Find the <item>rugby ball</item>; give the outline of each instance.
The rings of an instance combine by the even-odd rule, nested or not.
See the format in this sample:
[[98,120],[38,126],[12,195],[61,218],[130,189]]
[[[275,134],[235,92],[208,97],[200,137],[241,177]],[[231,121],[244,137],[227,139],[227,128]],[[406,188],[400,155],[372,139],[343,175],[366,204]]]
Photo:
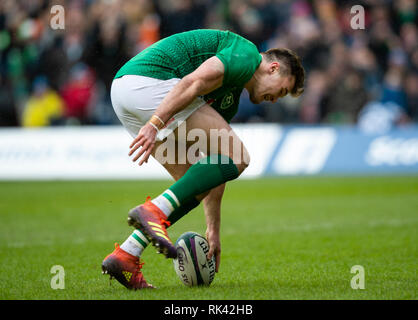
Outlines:
[[213,255],[212,259],[207,259],[207,255],[209,251],[209,245],[207,240],[199,234],[195,232],[186,232],[179,237],[175,244],[177,252],[177,258],[173,260],[175,271],[182,282],[187,286],[200,286],[204,285],[209,286],[213,281],[215,274],[215,258]]

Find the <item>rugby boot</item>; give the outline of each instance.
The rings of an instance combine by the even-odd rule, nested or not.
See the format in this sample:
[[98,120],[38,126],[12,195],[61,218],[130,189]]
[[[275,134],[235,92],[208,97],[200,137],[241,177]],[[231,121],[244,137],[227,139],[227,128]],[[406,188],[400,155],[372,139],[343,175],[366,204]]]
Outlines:
[[143,264],[138,257],[136,257],[128,253],[121,249],[117,243],[115,245],[115,250],[110,254],[106,256],[102,263],[102,274],[110,274],[110,279],[114,278],[128,289],[132,289],[134,290],[146,288],[154,288],[152,285],[147,283],[141,271]]
[[133,227],[142,231],[157,249],[159,253],[163,253],[166,258],[177,258],[177,251],[169,237],[166,228],[170,226],[170,222],[166,220],[167,218],[165,214],[155,205],[150,201],[151,197],[147,197],[146,202],[143,204],[131,209],[128,215],[128,224]]

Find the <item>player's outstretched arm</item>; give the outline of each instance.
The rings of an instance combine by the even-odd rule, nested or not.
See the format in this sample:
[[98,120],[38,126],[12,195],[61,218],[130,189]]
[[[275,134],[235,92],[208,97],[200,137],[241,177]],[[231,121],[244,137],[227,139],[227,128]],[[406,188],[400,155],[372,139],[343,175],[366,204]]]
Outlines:
[[204,209],[207,227],[206,232],[206,237],[209,244],[209,248],[208,259],[211,259],[214,254],[216,263],[215,271],[218,272],[219,270],[221,255],[220,230],[221,216],[221,202],[225,188],[225,184],[223,184],[209,191],[209,193],[203,200]]
[[[158,107],[154,114],[161,122],[161,124],[166,123],[172,116],[181,111],[190,104],[195,98],[209,93],[222,86],[224,74],[224,66],[220,59],[215,56],[210,58],[203,63],[193,72],[181,79],[166,96]],[[138,153],[134,156],[133,161],[137,161],[142,156],[143,156],[139,163],[140,166],[145,162],[147,162],[150,155],[155,144],[155,139],[158,131],[155,124],[149,122],[142,127],[137,136],[131,143],[130,148],[129,156],[135,153],[142,146]]]
[[181,111],[190,104],[197,97],[209,93],[222,86],[224,71],[224,64],[215,56],[210,58],[203,63],[193,72],[183,78],[166,96],[154,114],[166,122],[175,114]]

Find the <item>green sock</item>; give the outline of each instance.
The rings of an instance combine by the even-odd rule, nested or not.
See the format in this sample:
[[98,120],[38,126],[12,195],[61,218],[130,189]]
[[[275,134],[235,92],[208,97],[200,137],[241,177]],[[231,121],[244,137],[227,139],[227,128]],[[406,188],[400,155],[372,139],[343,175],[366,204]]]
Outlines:
[[176,209],[171,213],[168,219],[168,220],[171,224],[172,225],[189,212],[199,205],[201,203],[195,198],[193,198],[187,202]]
[[[173,198],[174,195],[173,203],[178,204],[177,208],[183,204],[188,202],[198,195],[208,191],[230,180],[236,179],[239,175],[237,167],[229,157],[217,154],[218,155],[211,155],[202,159],[190,167],[183,177],[181,178],[168,189],[169,190],[168,194],[164,194],[164,196]],[[175,205],[173,209],[177,209]]]

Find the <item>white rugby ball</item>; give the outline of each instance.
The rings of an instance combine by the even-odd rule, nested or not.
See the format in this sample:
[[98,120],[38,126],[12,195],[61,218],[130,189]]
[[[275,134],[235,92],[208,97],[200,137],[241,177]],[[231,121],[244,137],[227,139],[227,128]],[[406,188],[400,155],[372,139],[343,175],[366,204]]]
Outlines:
[[177,251],[177,258],[173,260],[175,271],[182,282],[187,286],[197,286],[204,285],[209,286],[213,281],[215,274],[215,258],[213,255],[212,259],[207,259],[207,255],[209,251],[209,245],[206,239],[196,232],[186,232],[179,237],[175,244]]

